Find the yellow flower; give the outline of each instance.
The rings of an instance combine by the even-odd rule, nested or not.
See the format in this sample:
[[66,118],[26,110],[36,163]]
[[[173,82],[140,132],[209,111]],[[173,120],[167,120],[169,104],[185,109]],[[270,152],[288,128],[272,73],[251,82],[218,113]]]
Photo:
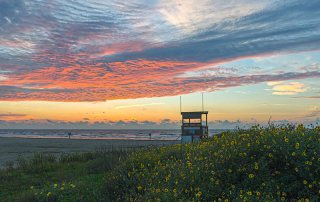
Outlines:
[[256,193],[257,196],[260,196],[261,194],[258,190]]
[[285,139],[284,139],[287,144],[289,141],[289,140],[286,136]]
[[75,185],[71,183],[70,186],[73,188],[77,187]]
[[202,194],[203,193],[199,191],[196,195],[197,198],[200,198]]
[[302,156],[307,156],[306,153],[305,149],[302,154]]
[[178,191],[175,189],[173,189],[173,192],[176,193]]
[[251,196],[253,194],[251,193],[253,192],[249,191],[248,190],[247,195]]
[[139,192],[140,191],[141,191],[143,187],[139,185],[137,188]]
[[300,145],[299,143],[296,143],[295,148],[298,149],[299,149]]
[[49,192],[47,193],[47,197],[51,196],[52,194],[53,193]]
[[254,174],[250,174],[248,175],[250,179],[254,178]]
[[166,189],[164,189],[164,192],[168,192],[169,191],[166,187]]
[[61,187],[60,190],[64,190],[64,187]]
[[57,188],[58,186],[58,184],[54,184],[54,188]]
[[303,180],[303,184],[307,185],[306,184],[308,183],[307,180]]
[[34,186],[31,186],[30,189],[34,189]]

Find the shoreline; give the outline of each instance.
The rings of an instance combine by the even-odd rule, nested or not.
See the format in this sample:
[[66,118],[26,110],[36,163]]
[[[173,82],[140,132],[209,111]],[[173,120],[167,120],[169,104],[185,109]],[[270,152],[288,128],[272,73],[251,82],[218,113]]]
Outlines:
[[[71,136],[70,140],[110,140],[110,141],[114,140],[125,141],[180,141],[180,139],[167,139],[143,138],[122,138],[104,137],[87,137]],[[70,139],[66,136],[67,137],[60,136],[62,137],[52,136],[29,136],[23,135],[25,136],[11,136],[13,137],[5,136],[0,136],[0,140],[2,138],[9,138],[34,139],[61,139],[68,140]],[[178,138],[180,138],[179,136]]]
[[94,151],[100,148],[104,148],[112,150],[123,149],[129,149],[145,147],[150,146],[162,146],[176,144],[181,142],[178,140],[140,140],[106,139],[85,139],[51,138],[31,138],[9,137],[0,137],[0,168],[4,166],[8,161],[16,161],[19,157],[27,158],[31,158],[36,153],[52,154],[58,156],[62,154],[69,153],[82,153]]

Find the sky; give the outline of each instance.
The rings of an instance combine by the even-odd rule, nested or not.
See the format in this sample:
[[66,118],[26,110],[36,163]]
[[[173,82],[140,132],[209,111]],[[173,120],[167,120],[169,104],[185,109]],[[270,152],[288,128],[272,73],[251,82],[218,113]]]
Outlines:
[[201,111],[201,95],[204,94],[204,108],[209,111],[209,120],[211,128],[230,128],[255,124],[265,124],[270,120],[280,123],[294,123],[317,124],[320,120],[320,0],[258,0],[141,0],[121,1],[79,0],[75,1],[55,0],[0,0],[0,128],[178,128],[180,123],[180,112],[179,101],[181,95],[183,111]]

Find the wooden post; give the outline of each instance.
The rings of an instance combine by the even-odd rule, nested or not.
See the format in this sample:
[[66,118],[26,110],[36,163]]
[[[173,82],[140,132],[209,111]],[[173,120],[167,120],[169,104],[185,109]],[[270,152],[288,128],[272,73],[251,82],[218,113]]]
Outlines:
[[203,91],[202,93],[202,111],[204,111],[204,104],[203,95]]
[[206,126],[208,126],[207,117],[207,113],[206,116]]
[[182,97],[180,95],[180,115],[182,111]]

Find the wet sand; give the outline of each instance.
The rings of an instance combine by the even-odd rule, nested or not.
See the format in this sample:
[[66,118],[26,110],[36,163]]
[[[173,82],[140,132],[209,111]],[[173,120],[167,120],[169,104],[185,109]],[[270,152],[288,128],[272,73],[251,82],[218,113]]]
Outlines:
[[74,139],[50,138],[14,138],[0,137],[0,167],[3,167],[7,161],[14,161],[20,156],[26,158],[30,158],[36,153],[41,153],[58,155],[64,153],[75,153],[88,152],[96,150],[102,147],[108,149],[112,150],[119,149],[129,149],[143,147],[151,145],[155,146],[175,144],[179,143],[181,141],[171,141],[149,140],[111,140],[89,139]]

